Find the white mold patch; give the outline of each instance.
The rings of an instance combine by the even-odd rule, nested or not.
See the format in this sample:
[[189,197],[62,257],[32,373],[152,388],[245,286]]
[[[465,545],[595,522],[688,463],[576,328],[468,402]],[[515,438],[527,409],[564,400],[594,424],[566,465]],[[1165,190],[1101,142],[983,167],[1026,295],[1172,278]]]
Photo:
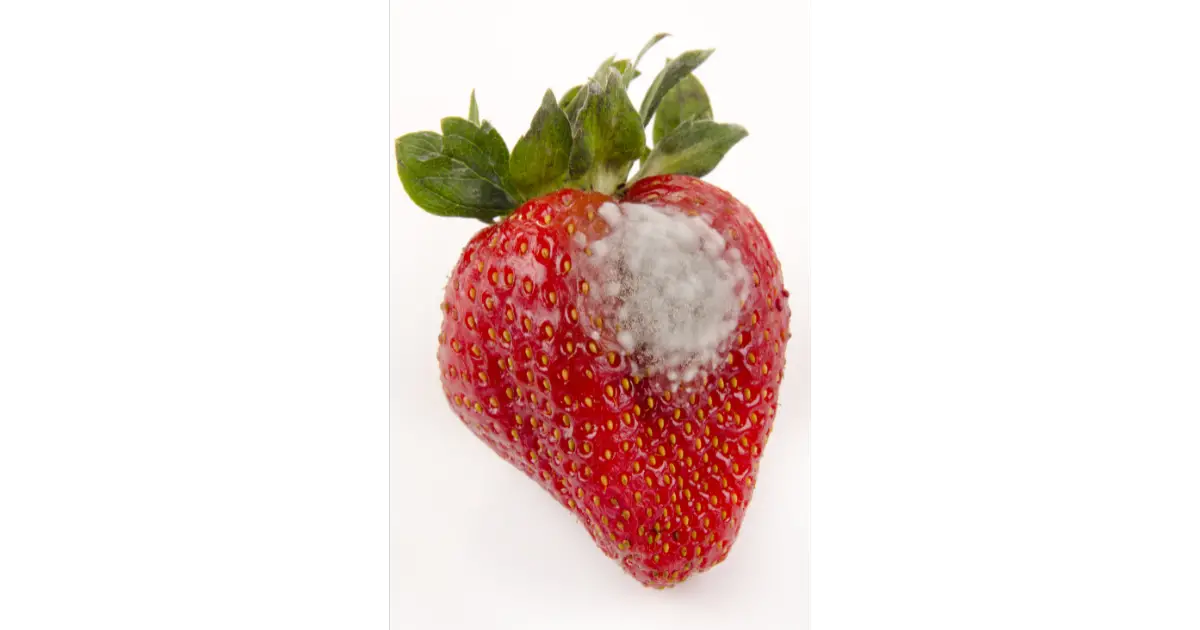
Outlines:
[[748,274],[741,260],[741,252],[729,246],[721,234],[712,228],[704,216],[689,216],[676,208],[630,203],[605,203],[598,211],[609,227],[608,235],[589,244],[592,254],[587,261],[587,272],[602,290],[591,294],[590,309],[598,309],[617,325],[611,340],[648,375],[662,373],[677,384],[689,382],[719,364],[730,336],[736,329],[741,307],[748,290]]

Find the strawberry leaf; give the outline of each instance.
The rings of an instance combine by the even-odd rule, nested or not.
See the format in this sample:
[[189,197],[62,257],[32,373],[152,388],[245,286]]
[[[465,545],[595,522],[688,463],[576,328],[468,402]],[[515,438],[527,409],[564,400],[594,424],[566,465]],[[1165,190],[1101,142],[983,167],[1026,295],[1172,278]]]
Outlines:
[[665,94],[655,115],[653,133],[654,144],[659,143],[682,123],[691,120],[711,120],[713,116],[708,96],[700,81],[692,74],[688,74]]
[[591,79],[570,104],[572,109],[578,107],[578,112],[572,123],[572,147],[569,162],[569,176],[586,188],[611,193],[623,182],[633,162],[639,158],[645,144],[645,134],[638,114],[624,88],[620,73],[614,68],[609,68],[603,83]]
[[492,180],[480,174],[466,163],[447,154],[442,135],[427,131],[407,134],[398,138],[395,143],[398,173],[405,190],[416,205],[435,215],[467,217],[490,223],[495,217],[505,215],[517,206],[515,200]]
[[468,119],[473,125],[479,126],[480,124],[479,112],[474,90],[472,90],[470,100]]
[[572,143],[571,127],[566,115],[556,100],[552,91],[547,89],[541,106],[533,118],[529,130],[515,145],[509,162],[511,179],[517,190],[528,199],[558,189],[567,173]]
[[712,54],[713,49],[688,51],[682,54],[677,58],[669,61],[664,68],[656,77],[647,92],[640,109],[640,113],[643,125],[647,125],[667,92],[672,88],[685,76],[692,72]]
[[462,162],[479,174],[515,198],[515,193],[509,181],[509,153],[504,141],[498,132],[486,120],[479,126],[473,125],[470,121],[455,117],[447,117],[442,120],[441,125],[443,133],[443,149],[446,155]]
[[701,177],[712,171],[728,151],[738,142],[747,135],[747,131],[739,125],[720,123],[709,120],[690,120],[682,123],[656,145],[644,162],[634,180],[661,174],[682,174]]

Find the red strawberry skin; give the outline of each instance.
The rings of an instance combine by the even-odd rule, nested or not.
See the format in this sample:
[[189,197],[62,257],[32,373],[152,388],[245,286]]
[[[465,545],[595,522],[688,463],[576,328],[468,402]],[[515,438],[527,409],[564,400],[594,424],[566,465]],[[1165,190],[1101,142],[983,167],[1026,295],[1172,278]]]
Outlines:
[[[565,189],[527,202],[507,218],[480,231],[466,247],[446,287],[438,356],[445,395],[464,424],[501,456],[533,478],[581,520],[599,547],[644,585],[669,587],[725,559],[736,536],[754,489],[758,464],[774,421],[789,332],[790,309],[777,258],[767,236],[748,208],[725,191],[690,176],[665,175],[639,180],[618,200],[600,193]],[[587,311],[587,293],[598,289],[583,277],[581,259],[589,253],[573,239],[577,230],[591,237],[605,234],[606,225],[596,212],[607,200],[666,205],[707,216],[729,246],[738,248],[752,284],[720,367],[672,393],[664,376],[636,377],[620,348],[594,339],[592,333],[612,324]]]

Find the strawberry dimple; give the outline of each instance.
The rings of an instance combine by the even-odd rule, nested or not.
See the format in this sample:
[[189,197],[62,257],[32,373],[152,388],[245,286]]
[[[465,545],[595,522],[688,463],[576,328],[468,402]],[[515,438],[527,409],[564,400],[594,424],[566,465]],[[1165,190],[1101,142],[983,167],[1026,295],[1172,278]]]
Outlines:
[[537,481],[579,518],[600,548],[644,584],[668,587],[724,559],[736,535],[754,487],[757,465],[774,420],[790,317],[777,259],[760,225],[746,207],[722,190],[687,176],[661,176],[638,181],[621,201],[666,206],[705,218],[739,254],[750,284],[737,313],[736,327],[722,343],[718,366],[681,385],[660,374],[645,374],[615,339],[616,315],[595,307],[597,287],[585,264],[610,228],[599,211],[612,197],[567,189],[527,203],[508,218],[479,232],[466,247],[447,285],[439,357],[445,394],[462,421],[497,453]]

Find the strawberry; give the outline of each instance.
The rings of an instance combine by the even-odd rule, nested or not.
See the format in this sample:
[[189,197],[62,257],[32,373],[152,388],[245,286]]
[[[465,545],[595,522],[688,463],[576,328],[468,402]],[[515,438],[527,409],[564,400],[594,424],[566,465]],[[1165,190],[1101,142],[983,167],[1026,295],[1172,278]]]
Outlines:
[[[479,119],[473,93],[468,118],[446,118],[441,133],[417,132],[397,139],[398,172],[416,205],[436,214],[477,218],[488,224],[467,243],[445,289],[438,358],[445,396],[461,421],[496,453],[537,482],[579,518],[599,548],[643,584],[660,588],[674,585],[722,561],[730,551],[753,493],[759,463],[774,421],[785,360],[790,311],[775,251],[751,210],[728,193],[701,180],[746,133],[740,126],[713,122],[706,92],[692,73],[712,51],[690,51],[669,62],[650,87],[640,109],[634,109],[626,91],[639,62],[607,60],[594,77],[558,100],[548,91],[528,131],[509,152],[495,128]],[[647,148],[644,128],[653,118],[654,149]]]

